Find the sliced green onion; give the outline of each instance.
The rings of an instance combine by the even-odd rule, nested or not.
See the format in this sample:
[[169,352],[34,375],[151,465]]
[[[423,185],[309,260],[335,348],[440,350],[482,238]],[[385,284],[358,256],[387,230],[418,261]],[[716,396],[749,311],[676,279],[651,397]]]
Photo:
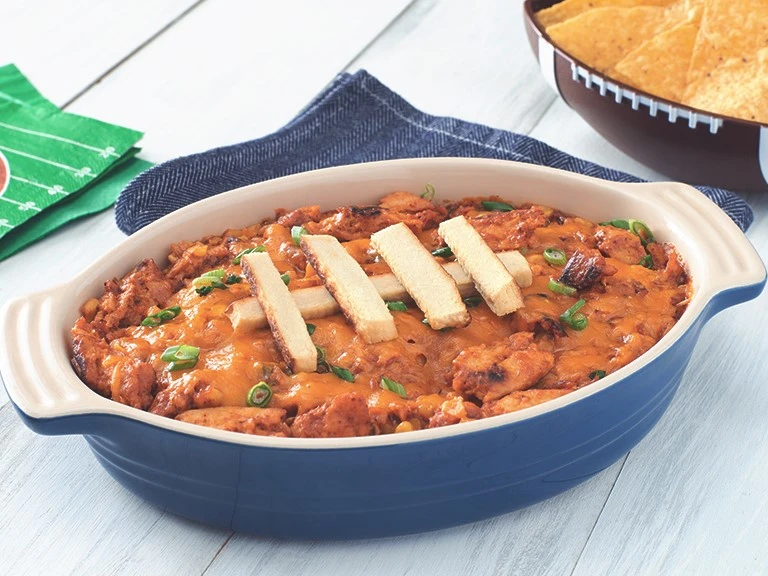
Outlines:
[[196,364],[198,360],[187,360],[183,361],[178,361],[170,362],[168,366],[168,371],[173,371],[184,370],[193,368]]
[[386,377],[382,377],[380,381],[380,387],[385,390],[393,392],[397,394],[403,398],[407,399],[407,394],[405,389],[403,385],[393,380]]
[[511,204],[503,202],[493,201],[482,201],[481,204],[486,210],[493,211],[509,212],[514,210],[514,208]]
[[577,290],[576,288],[567,285],[554,279],[550,279],[547,286],[552,292],[569,296],[576,294]]
[[250,389],[247,395],[246,401],[248,406],[264,408],[269,404],[273,394],[269,385],[265,382],[261,381]]
[[298,246],[300,245],[301,236],[309,233],[303,226],[293,226],[291,229],[291,236],[295,245]]
[[266,251],[266,248],[263,246],[259,246],[255,247],[242,250],[233,260],[232,263],[236,265],[240,264],[243,256],[247,254]]
[[644,223],[638,220],[630,219],[628,222],[630,231],[639,237],[642,244],[644,246],[655,241],[653,234],[648,226]]
[[598,223],[602,226],[611,226],[622,229],[626,230],[630,230],[630,226],[628,221],[619,219],[617,220],[607,221]]
[[208,294],[214,290],[214,288],[211,284],[207,286],[203,286],[195,290],[198,295],[203,296],[207,295]]
[[338,366],[333,365],[329,365],[332,373],[341,379],[350,382],[355,382],[355,377],[353,373],[349,370],[345,368]]
[[392,311],[407,311],[408,309],[406,305],[401,301],[387,301],[386,304],[387,308]]
[[181,308],[178,306],[171,306],[173,307],[166,308],[154,314],[147,316],[141,323],[142,326],[151,327],[155,327],[176,317],[181,313]]
[[640,265],[649,269],[652,269],[654,264],[653,261],[651,254],[647,254],[640,260],[639,265]]
[[241,283],[242,281],[242,277],[237,275],[231,274],[226,278],[225,283],[229,285],[234,284]]
[[165,362],[169,362],[168,370],[172,371],[192,368],[195,366],[199,358],[200,349],[198,347],[182,344],[166,348],[161,356],[161,360]]
[[310,336],[315,332],[316,328],[317,327],[313,324],[307,323],[306,325],[308,333]]
[[578,331],[584,330],[588,324],[588,320],[586,316],[578,311],[587,303],[584,299],[581,299],[563,313],[560,316],[560,321]]
[[315,345],[315,346],[317,353],[317,360],[318,366],[323,366],[324,364],[327,368],[326,356],[326,353],[324,348],[320,346]]
[[281,279],[286,286],[289,285],[290,279],[291,279],[289,274],[288,273],[284,273],[280,275],[280,277]]
[[452,249],[450,247],[446,246],[437,249],[431,252],[432,255],[436,257],[449,257],[453,255]]
[[577,331],[581,331],[585,329],[588,325],[588,320],[586,316],[582,313],[576,313],[571,317],[569,325],[573,329]]
[[224,283],[220,281],[212,281],[210,285],[211,287],[220,289],[224,290],[228,290],[228,286]]
[[477,296],[472,296],[463,299],[464,302],[467,307],[470,308],[478,307],[482,302],[483,301],[481,297]]
[[223,269],[216,269],[203,273],[200,278],[222,278],[227,275],[226,274],[225,270]]
[[590,372],[588,376],[590,380],[598,380],[604,378],[606,375],[606,371],[602,370],[595,370],[591,372]]
[[556,266],[561,266],[566,264],[567,260],[565,252],[559,249],[555,248],[546,248],[543,253],[544,259],[549,263]]
[[199,288],[205,286],[212,285],[214,281],[218,281],[226,276],[226,273],[224,269],[217,269],[205,273],[198,277],[193,280],[192,283],[195,288]]
[[421,198],[431,201],[432,201],[435,195],[436,191],[433,185],[427,183],[424,187],[425,191],[421,194]]

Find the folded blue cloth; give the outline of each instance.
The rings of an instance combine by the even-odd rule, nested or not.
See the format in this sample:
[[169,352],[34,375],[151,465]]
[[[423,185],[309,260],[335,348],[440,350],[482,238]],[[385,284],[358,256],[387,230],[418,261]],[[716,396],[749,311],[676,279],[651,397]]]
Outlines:
[[[121,231],[130,234],[163,216],[193,202],[242,186],[286,175],[332,166],[409,157],[479,157],[511,160],[552,167],[619,182],[642,182],[636,177],[574,157],[533,138],[448,117],[431,116],[416,109],[364,70],[353,74],[341,74],[304,110],[283,128],[267,137],[180,158],[158,165],[135,178],[121,193],[116,203],[116,222]],[[733,193],[717,188],[697,186],[699,190],[715,202],[744,230],[753,222],[753,213],[745,201]]]

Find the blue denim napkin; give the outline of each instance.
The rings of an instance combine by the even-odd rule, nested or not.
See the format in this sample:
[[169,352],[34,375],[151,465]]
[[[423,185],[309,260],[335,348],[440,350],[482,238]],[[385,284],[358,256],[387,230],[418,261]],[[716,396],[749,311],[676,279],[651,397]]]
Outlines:
[[[285,127],[267,137],[180,158],[158,165],[135,178],[121,193],[116,203],[116,222],[121,231],[130,234],[163,216],[193,202],[242,186],[286,175],[332,166],[407,157],[479,157],[511,160],[553,167],[618,182],[642,182],[636,177],[577,158],[530,137],[452,118],[432,116],[419,111],[364,70],[352,74],[341,74],[305,109]],[[753,222],[753,213],[745,201],[729,191],[705,186],[696,187],[715,202],[744,230]]]

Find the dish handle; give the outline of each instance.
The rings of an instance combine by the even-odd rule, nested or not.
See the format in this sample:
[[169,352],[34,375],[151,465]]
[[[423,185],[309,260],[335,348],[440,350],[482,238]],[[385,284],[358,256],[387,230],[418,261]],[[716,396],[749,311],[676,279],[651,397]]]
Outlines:
[[66,286],[9,301],[0,312],[0,374],[9,397],[27,426],[40,434],[80,434],[89,432],[97,414],[104,411],[104,402],[110,402],[92,391],[76,377],[69,362],[69,334],[56,330],[62,323],[58,317],[68,312],[61,296],[67,293]]
[[766,284],[766,268],[760,256],[746,236],[727,214],[703,194],[691,186],[682,183],[661,182],[640,184],[623,184],[626,188],[633,187],[635,193],[661,198],[665,211],[672,217],[667,220],[667,226],[679,228],[679,235],[688,241],[687,252],[696,256],[699,281],[694,277],[695,289],[708,300],[707,313],[713,315],[727,308],[753,299],[760,295]]

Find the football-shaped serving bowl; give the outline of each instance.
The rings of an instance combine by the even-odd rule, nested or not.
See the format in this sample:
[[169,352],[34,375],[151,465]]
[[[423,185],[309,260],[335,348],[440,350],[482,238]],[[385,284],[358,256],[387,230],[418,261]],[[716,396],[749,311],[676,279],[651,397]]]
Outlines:
[[620,150],[649,167],[673,179],[739,191],[768,191],[768,126],[699,110],[657,97],[607,77],[566,53],[554,44],[533,15],[540,10],[556,4],[561,0],[526,0],[524,6],[526,31],[532,49],[547,81],[565,101],[599,133]]
[[[40,434],[82,434],[100,463],[118,482],[155,505],[176,514],[219,527],[281,537],[306,538],[365,538],[425,531],[483,519],[538,502],[573,487],[613,463],[635,445],[656,423],[674,396],[704,323],[722,309],[758,296],[765,283],[765,267],[751,244],[725,213],[693,187],[672,183],[629,184],[608,182],[550,168],[497,160],[441,158],[400,160],[339,167],[298,174],[241,188],[188,206],[144,228],[107,253],[66,284],[8,302],[0,312],[0,371],[11,401],[26,424]],[[633,217],[647,222],[660,242],[674,242],[692,277],[694,294],[681,318],[653,348],[623,368],[590,385],[546,403],[508,414],[440,428],[368,437],[315,439],[256,436],[203,427],[145,412],[99,396],[80,381],[71,366],[71,328],[84,301],[102,293],[104,280],[122,276],[147,257],[164,267],[170,243],[250,225],[272,215],[275,209],[317,204],[324,210],[350,204],[371,205],[393,190],[421,191],[427,182],[435,186],[439,200],[456,200],[472,194],[497,194],[513,202],[535,202],[598,221]]]

